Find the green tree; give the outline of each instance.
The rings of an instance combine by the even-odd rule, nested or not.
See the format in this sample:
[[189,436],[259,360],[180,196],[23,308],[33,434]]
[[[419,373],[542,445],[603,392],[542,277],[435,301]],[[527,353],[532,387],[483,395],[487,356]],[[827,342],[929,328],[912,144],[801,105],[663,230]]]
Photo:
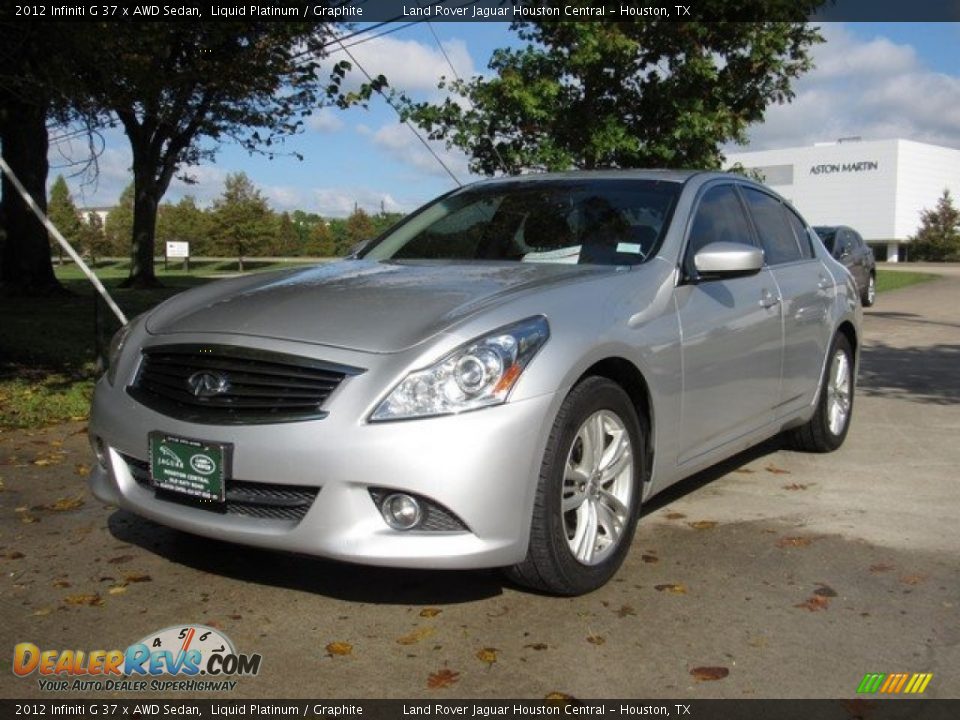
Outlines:
[[[58,175],[50,191],[47,210],[47,214],[49,218],[61,233],[75,248],[82,247],[83,225],[79,212],[73,200],[66,182],[62,175]],[[59,243],[51,236],[49,242],[52,251],[57,253],[61,264],[63,260],[63,250]]]
[[319,218],[319,220],[310,225],[307,244],[304,254],[315,257],[332,257],[336,256],[336,245],[329,225],[323,218]]
[[955,207],[950,191],[945,189],[933,209],[926,209],[921,214],[921,223],[916,234],[909,238],[909,250],[910,259],[936,262],[953,261],[960,261],[960,211]]
[[108,213],[105,224],[105,234],[110,254],[121,256],[126,255],[129,251],[133,225],[134,201],[134,187],[131,182],[122,192],[116,204]]
[[190,254],[195,257],[210,254],[212,246],[210,220],[207,214],[197,204],[195,198],[189,195],[184,197],[176,204],[169,203],[161,205],[158,212],[157,229],[157,241],[164,244],[169,241],[184,241],[190,243]]
[[105,234],[103,221],[98,213],[90,212],[80,227],[79,236],[80,245],[85,253],[89,256],[92,266],[96,265],[97,257],[103,257],[110,253],[110,246]]
[[375,224],[371,216],[358,206],[346,220],[344,226],[344,235],[342,241],[335,249],[337,256],[347,255],[356,244],[375,237]]
[[218,143],[230,140],[271,157],[282,150],[283,139],[301,129],[304,116],[328,104],[346,106],[367,97],[372,88],[385,86],[383,77],[361,88],[359,93],[341,94],[340,85],[350,63],[338,62],[329,76],[320,68],[334,25],[321,22],[220,21],[131,23],[118,32],[115,23],[85,24],[83,34],[96,50],[76,64],[79,83],[105,119],[116,118],[130,141],[135,189],[131,270],[125,286],[156,286],[153,263],[156,223],[159,204],[176,172],[213,156]]
[[283,212],[275,216],[275,227],[272,231],[269,244],[265,245],[264,250],[267,255],[284,257],[302,254],[302,246],[301,239],[302,227],[295,223],[289,212]]
[[276,221],[266,199],[245,174],[241,172],[228,175],[222,195],[214,202],[211,213],[211,222],[214,250],[219,254],[236,256],[238,260],[238,270],[243,272],[244,255],[262,254],[261,250],[269,245],[276,226]]
[[[61,23],[24,20],[18,17],[17,21],[0,21],[0,152],[40,210],[47,209],[46,185],[48,169],[48,147],[47,121],[53,116],[63,117],[65,113],[63,100],[72,87],[68,64],[56,52],[75,30]],[[6,293],[25,295],[43,295],[64,293],[64,289],[54,275],[47,231],[24,202],[4,173],[0,185],[0,216],[3,220],[6,237],[0,255],[0,284]]]
[[[454,94],[438,104],[405,102],[405,114],[435,138],[469,154],[471,171],[489,175],[499,172],[517,173],[530,169],[554,170],[607,167],[721,167],[723,143],[745,141],[747,126],[762,119],[768,104],[788,102],[793,96],[792,81],[812,66],[808,49],[822,39],[816,29],[803,22],[680,22],[641,19],[614,23],[535,21],[514,22],[511,27],[527,45],[519,49],[497,49],[489,62],[490,76],[440,82]],[[723,17],[735,12],[761,14],[767,10],[778,15],[806,18],[823,0],[705,0],[696,7],[696,15],[707,18]]]

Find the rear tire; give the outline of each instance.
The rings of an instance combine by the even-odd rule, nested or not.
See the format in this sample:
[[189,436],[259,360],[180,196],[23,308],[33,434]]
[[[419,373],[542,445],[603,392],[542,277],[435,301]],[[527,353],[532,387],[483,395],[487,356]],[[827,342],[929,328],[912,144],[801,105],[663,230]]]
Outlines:
[[790,437],[793,446],[798,450],[821,453],[832,452],[842,445],[848,432],[852,416],[855,384],[854,371],[854,355],[849,341],[842,333],[838,333],[833,340],[828,357],[828,362],[820,388],[816,409],[812,418],[805,424],[793,430]]
[[520,585],[557,595],[572,596],[589,592],[603,586],[620,567],[629,549],[639,514],[643,470],[645,466],[644,425],[628,395],[619,385],[606,378],[590,376],[575,387],[563,402],[551,430],[541,467],[536,493],[527,557],[520,563],[504,571],[508,577]]

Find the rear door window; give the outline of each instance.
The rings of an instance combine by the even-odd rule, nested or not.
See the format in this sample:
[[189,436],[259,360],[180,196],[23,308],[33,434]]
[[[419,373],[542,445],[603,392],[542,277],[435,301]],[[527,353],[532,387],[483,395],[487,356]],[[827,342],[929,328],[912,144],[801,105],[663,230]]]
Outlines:
[[768,265],[776,265],[796,261],[805,258],[781,202],[772,196],[749,187],[743,187],[743,192],[759,235]]

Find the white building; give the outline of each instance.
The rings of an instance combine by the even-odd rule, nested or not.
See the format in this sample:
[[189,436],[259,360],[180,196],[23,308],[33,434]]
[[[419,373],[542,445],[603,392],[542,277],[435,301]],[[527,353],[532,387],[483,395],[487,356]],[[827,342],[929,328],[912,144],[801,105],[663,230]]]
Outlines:
[[908,239],[919,228],[921,211],[933,208],[945,188],[955,197],[960,197],[960,150],[900,139],[867,141],[851,138],[811,146],[729,154],[727,162],[760,172],[765,182],[791,202],[812,225],[847,225],[853,227],[873,246],[878,258],[894,262],[909,255]]

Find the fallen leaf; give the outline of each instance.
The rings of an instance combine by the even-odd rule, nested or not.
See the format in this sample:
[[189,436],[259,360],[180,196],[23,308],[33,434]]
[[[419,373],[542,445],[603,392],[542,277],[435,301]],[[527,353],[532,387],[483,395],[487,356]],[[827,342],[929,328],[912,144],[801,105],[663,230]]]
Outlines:
[[497,661],[497,648],[483,648],[476,653],[476,657],[482,662],[486,663],[489,667]]
[[572,701],[576,699],[574,696],[564,693],[553,691],[544,696],[545,701],[546,700]]
[[797,491],[806,490],[809,486],[805,484],[794,483],[782,486],[783,489],[790,491]]
[[91,467],[83,463],[78,463],[75,465],[74,472],[75,474],[81,477],[86,477],[90,475],[91,471]]
[[39,520],[37,517],[26,514],[22,514],[20,518],[21,523],[26,524],[31,524],[39,522]]
[[12,560],[21,559],[25,557],[23,553],[19,551],[11,551],[6,554],[5,557]]
[[833,588],[828,585],[822,583],[813,591],[814,595],[828,598],[837,597],[837,592]]
[[241,620],[243,615],[239,614],[231,614],[227,616],[229,617],[227,618],[234,620]]
[[664,591],[668,591],[675,594],[686,594],[687,590],[684,584],[680,583],[670,583],[664,584],[655,585],[655,590],[662,592]]
[[686,518],[685,514],[677,512],[672,512],[665,515],[666,519],[670,520],[674,520]]
[[818,595],[813,595],[803,602],[795,605],[794,607],[806,609],[812,612],[828,609],[830,601],[829,597],[825,597]]
[[61,579],[53,582],[53,586],[57,588],[67,588],[71,587],[71,583],[66,580]]
[[735,473],[744,474],[754,474],[755,470],[748,468],[739,468],[734,471]]
[[112,595],[116,595],[121,594],[126,592],[127,588],[125,585],[119,585],[108,588],[108,593]]
[[645,563],[657,563],[659,560],[658,556],[647,554],[641,555],[641,560]]
[[927,574],[917,573],[915,574],[904,575],[899,578],[900,582],[909,585],[917,585],[923,582],[927,579]]
[[134,555],[121,555],[107,559],[107,563],[112,564],[120,564],[128,562],[134,559]]
[[717,526],[717,521],[702,520],[686,523],[691,527],[698,530],[702,530],[711,529]]
[[586,639],[588,643],[599,646],[605,644],[606,638],[602,636],[588,636]]
[[509,606],[504,605],[500,611],[498,612],[487,613],[487,617],[494,618],[505,616],[509,613]]
[[205,622],[206,626],[216,629],[222,629],[222,624],[217,621],[213,620],[209,620]]
[[327,644],[325,648],[329,656],[346,656],[352,654],[353,647],[350,643],[338,641]]
[[54,459],[42,457],[36,459],[32,461],[32,464],[39,467],[44,467],[49,466],[55,464],[53,460]]
[[53,504],[45,506],[45,509],[56,512],[69,511],[81,507],[84,503],[84,499],[81,497],[76,497],[74,498],[60,498]]
[[100,606],[103,604],[103,600],[99,594],[77,594],[73,595],[69,595],[64,598],[64,602],[69,605],[80,606],[80,605],[93,606]]
[[135,583],[152,582],[152,577],[148,574],[144,574],[133,573],[124,575],[124,580],[128,583]]
[[44,616],[51,614],[53,608],[47,607],[41,608],[34,611],[32,615],[37,617]]
[[796,536],[787,536],[777,539],[776,546],[780,548],[797,547],[808,547],[812,542],[812,538]]
[[536,651],[540,651],[547,650],[549,646],[545,643],[540,642],[524,645],[524,648],[528,648]]
[[420,617],[429,618],[435,617],[440,614],[442,610],[438,608],[434,608],[425,608],[420,611],[419,614]]
[[870,566],[869,570],[874,573],[887,572],[893,570],[895,566],[885,563],[879,563]]
[[419,627],[421,628],[416,628],[406,635],[397,638],[396,643],[403,645],[413,645],[430,636],[434,632],[433,628],[425,627]]
[[430,674],[427,680],[427,687],[431,689],[440,689],[448,687],[459,681],[460,677],[460,673],[444,668],[435,673]]
[[632,606],[628,605],[622,605],[619,610],[615,611],[618,617],[623,618],[630,616],[636,616],[636,611]]
[[768,472],[774,474],[790,474],[792,473],[788,470],[783,469],[771,464],[763,468]]
[[714,681],[726,678],[729,674],[729,668],[718,666],[704,666],[694,668],[690,670],[690,674],[698,681]]

